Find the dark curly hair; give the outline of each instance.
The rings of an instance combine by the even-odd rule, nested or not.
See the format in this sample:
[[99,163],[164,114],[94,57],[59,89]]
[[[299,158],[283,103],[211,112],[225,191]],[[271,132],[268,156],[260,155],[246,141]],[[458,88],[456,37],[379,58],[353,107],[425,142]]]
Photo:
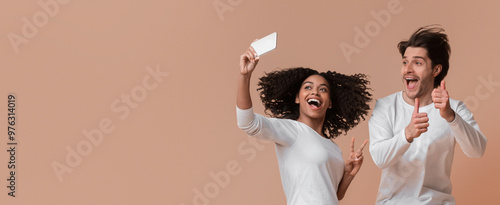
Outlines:
[[361,119],[365,120],[365,116],[370,108],[367,102],[371,101],[371,94],[367,91],[371,90],[367,86],[369,82],[364,74],[345,75],[335,72],[329,71],[320,73],[317,71],[309,68],[297,67],[273,71],[260,78],[257,91],[261,90],[260,97],[265,107],[265,112],[272,117],[297,120],[300,114],[299,109],[299,105],[295,103],[296,96],[299,91],[304,80],[313,75],[319,75],[325,78],[330,87],[329,92],[332,108],[327,110],[322,132],[328,138],[336,138],[339,134],[345,133],[359,123]]

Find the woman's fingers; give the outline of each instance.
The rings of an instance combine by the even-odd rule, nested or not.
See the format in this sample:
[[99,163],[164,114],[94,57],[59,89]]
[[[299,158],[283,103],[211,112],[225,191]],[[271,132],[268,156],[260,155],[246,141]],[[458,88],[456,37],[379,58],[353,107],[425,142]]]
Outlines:
[[[249,48],[249,50],[255,55],[253,56],[257,56],[257,53],[251,45]],[[254,42],[258,40],[257,38]]]
[[361,152],[364,148],[368,142],[368,139],[366,139],[360,147],[358,151]]
[[351,157],[355,157],[353,158],[358,159],[361,157],[362,157],[363,152],[362,152],[364,148],[368,142],[368,140],[365,140],[358,150],[355,153],[354,148],[355,139],[354,136],[351,140],[350,149],[351,153]]
[[353,153],[354,151],[354,145],[355,139],[356,138],[352,137],[350,147],[350,152]]
[[252,62],[254,61],[255,57],[254,53],[249,49],[248,49],[246,53],[248,59]]

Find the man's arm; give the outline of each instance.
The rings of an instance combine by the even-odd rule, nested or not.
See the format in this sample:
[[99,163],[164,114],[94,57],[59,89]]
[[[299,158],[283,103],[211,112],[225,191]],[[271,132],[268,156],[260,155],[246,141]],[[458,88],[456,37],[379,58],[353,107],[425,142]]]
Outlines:
[[455,139],[467,156],[478,158],[482,156],[486,148],[487,140],[485,136],[480,132],[479,127],[473,117],[472,113],[467,108],[464,103],[460,102],[455,110],[451,109],[450,100],[448,92],[446,89],[445,81],[443,80],[438,88],[434,89],[432,93],[432,96],[435,108],[440,110],[440,116],[448,122]]
[[404,154],[409,148],[411,144],[407,140],[405,136],[405,129],[402,129],[399,133],[393,134],[393,129],[390,122],[390,118],[388,115],[388,110],[384,104],[377,100],[372,116],[369,121],[370,148],[369,150],[373,160],[378,167],[382,169],[386,167],[390,166],[397,162]]
[[487,139],[481,132],[471,112],[467,108],[463,102],[459,102],[459,104],[456,110],[456,115],[454,120],[449,125],[452,132],[457,142],[460,146],[463,151],[468,157],[477,158],[482,157],[485,151],[487,143]]

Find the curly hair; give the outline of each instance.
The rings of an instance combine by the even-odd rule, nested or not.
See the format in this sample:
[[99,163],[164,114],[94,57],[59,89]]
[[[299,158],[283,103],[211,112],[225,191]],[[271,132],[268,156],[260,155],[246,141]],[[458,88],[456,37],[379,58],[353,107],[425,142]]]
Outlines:
[[367,91],[371,90],[367,86],[369,83],[365,74],[346,75],[331,71],[321,72],[308,68],[298,67],[279,70],[267,73],[259,79],[258,87],[257,91],[261,91],[260,96],[265,108],[265,112],[272,117],[279,118],[297,120],[300,114],[299,105],[295,103],[296,96],[299,91],[304,80],[313,75],[319,75],[325,78],[330,87],[329,95],[333,107],[327,110],[322,131],[324,136],[328,138],[335,138],[342,133],[347,134],[345,133],[359,123],[361,119],[365,120],[365,116],[370,108],[367,102],[371,101],[371,94]]

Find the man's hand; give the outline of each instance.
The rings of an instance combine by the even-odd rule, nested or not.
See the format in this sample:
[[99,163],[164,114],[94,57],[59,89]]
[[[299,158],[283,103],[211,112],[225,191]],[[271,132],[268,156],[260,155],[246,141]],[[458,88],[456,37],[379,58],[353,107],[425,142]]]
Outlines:
[[429,122],[429,118],[427,117],[427,113],[419,113],[419,99],[415,97],[415,106],[410,123],[409,124],[405,129],[405,135],[408,142],[413,142],[413,139],[419,137],[422,133],[426,132],[429,125],[428,120]]
[[432,95],[432,99],[434,103],[436,109],[439,109],[441,117],[445,119],[448,122],[452,122],[455,118],[455,112],[451,109],[449,101],[449,95],[447,90],[446,89],[444,80],[442,80],[441,83],[440,87],[434,89],[431,95]]

